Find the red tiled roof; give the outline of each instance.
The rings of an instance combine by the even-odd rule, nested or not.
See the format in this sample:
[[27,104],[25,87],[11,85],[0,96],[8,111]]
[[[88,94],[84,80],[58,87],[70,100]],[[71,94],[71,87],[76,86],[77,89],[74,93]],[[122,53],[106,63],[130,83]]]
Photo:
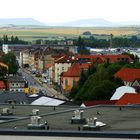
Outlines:
[[119,59],[124,59],[125,58],[129,60],[129,62],[133,62],[133,60],[127,55],[118,54],[116,55],[103,55],[104,59],[105,58],[110,60],[108,61],[112,63],[120,61]]
[[97,101],[85,101],[84,104],[85,106],[89,106],[100,105],[113,105],[118,101],[116,100],[99,100]]
[[115,55],[77,55],[76,58],[79,58],[77,59],[82,58],[92,59],[93,60],[98,59],[99,62],[99,59],[101,63],[101,61],[104,62],[105,62],[107,58],[108,60],[109,58],[109,62],[114,63],[115,62],[122,61],[119,59],[126,59],[124,58],[128,59],[129,63],[130,62],[134,61],[127,55],[124,55],[119,54]]
[[58,63],[72,63],[76,62],[76,58],[73,56],[63,55],[65,56],[63,56],[59,58],[54,62]]
[[0,89],[5,89],[6,88],[4,82],[2,81],[0,81]]
[[76,58],[94,58],[101,57],[103,55],[76,55]]
[[101,55],[77,55],[76,57],[77,59],[84,58],[94,60],[96,59],[97,61],[97,59],[102,61],[103,63],[105,61],[104,57]]
[[88,69],[90,66],[90,64],[73,64],[68,70],[68,71],[63,73],[62,77],[80,77],[81,69]]
[[120,99],[120,100],[117,101],[115,105],[125,105],[136,104],[140,104],[140,93],[134,94],[129,93],[125,93]]
[[123,80],[124,81],[128,81],[132,82],[136,79],[139,79],[140,77],[140,69],[128,68],[122,68],[122,69],[118,71],[115,75],[115,77],[117,77]]
[[45,66],[47,69],[53,66],[51,65],[53,64],[46,64],[46,66]]
[[59,55],[52,55],[50,56],[56,60],[62,57],[63,56],[65,55],[61,55],[57,54]]

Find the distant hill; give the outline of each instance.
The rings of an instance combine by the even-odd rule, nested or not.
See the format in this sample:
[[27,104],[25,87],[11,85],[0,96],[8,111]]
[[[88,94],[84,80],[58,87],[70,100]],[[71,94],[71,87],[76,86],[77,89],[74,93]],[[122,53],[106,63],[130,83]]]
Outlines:
[[78,20],[64,23],[58,24],[56,25],[59,26],[65,26],[80,27],[96,27],[100,26],[98,27],[105,26],[114,26],[118,25],[114,23],[103,19],[81,19],[83,20]]
[[57,26],[72,27],[111,27],[126,26],[135,26],[139,25],[138,26],[140,25],[140,21],[135,21],[119,22],[112,22],[102,19],[82,19],[80,20],[79,20],[68,22],[57,24],[53,24],[53,26]]
[[39,26],[45,28],[43,27],[50,26],[54,26],[71,27],[109,27],[126,26],[131,26],[140,25],[140,21],[136,21],[120,22],[112,22],[99,18],[101,19],[96,18],[98,19],[83,19],[69,22],[61,23],[43,23],[39,21],[32,18],[11,18],[9,19],[0,19],[0,27],[13,28],[21,28],[21,27],[25,28],[26,26],[31,28],[36,26],[37,27]]
[[38,21],[32,18],[13,18],[9,19],[0,19],[0,25],[3,26],[7,26],[5,25],[10,26],[14,26],[15,25],[16,26],[21,25],[25,25],[25,26],[29,25],[33,25],[38,26],[36,25],[42,26],[46,25],[45,24]]

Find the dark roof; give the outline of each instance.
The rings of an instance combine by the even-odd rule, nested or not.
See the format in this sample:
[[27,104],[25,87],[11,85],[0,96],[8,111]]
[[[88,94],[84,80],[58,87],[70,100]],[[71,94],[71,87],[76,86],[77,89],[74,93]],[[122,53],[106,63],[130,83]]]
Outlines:
[[67,106],[74,107],[78,107],[80,106],[75,103],[71,101],[67,101],[60,105],[61,106]]
[[8,103],[8,101],[16,101],[17,104],[21,104],[25,103],[28,104],[29,103],[28,99],[24,93],[22,92],[16,92],[4,91],[4,92],[0,94],[0,103]]
[[114,105],[115,104],[117,100],[99,100],[95,101],[86,101],[82,103],[86,106],[90,106],[101,105]]
[[9,78],[8,76],[8,81],[19,82],[24,82],[26,80],[21,76],[10,76]]

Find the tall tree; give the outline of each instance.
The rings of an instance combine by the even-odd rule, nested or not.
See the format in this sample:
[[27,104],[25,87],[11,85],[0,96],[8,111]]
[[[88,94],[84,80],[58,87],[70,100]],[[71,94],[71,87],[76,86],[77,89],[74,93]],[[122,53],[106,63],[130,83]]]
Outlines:
[[8,44],[8,36],[7,35],[3,35],[3,44]]
[[2,56],[2,61],[6,64],[8,65],[8,73],[11,74],[16,74],[18,69],[18,63],[16,59],[16,57],[13,53],[9,52],[9,53]]
[[19,40],[17,36],[16,36],[14,40],[15,44],[18,44],[19,42]]
[[86,74],[84,70],[81,70],[81,73],[79,83],[78,81],[79,86],[82,86],[87,79],[87,78]]
[[15,43],[14,42],[14,36],[11,36],[11,44]]

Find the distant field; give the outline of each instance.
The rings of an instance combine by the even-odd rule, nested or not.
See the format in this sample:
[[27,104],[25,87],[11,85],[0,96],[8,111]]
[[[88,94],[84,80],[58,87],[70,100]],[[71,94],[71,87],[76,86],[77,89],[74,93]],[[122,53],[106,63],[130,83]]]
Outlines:
[[12,35],[17,36],[21,39],[28,40],[35,40],[40,38],[45,39],[48,37],[53,36],[78,36],[82,34],[82,33],[86,31],[90,31],[92,34],[107,35],[111,34],[111,33],[115,36],[120,36],[127,35],[125,36],[132,35],[137,35],[139,29],[134,27],[114,27],[108,28],[110,27],[102,28],[95,28],[97,27],[91,28],[79,28],[81,27],[73,28],[68,27],[70,28],[63,27],[65,28],[59,27],[52,27],[48,28],[39,28],[21,29],[3,28],[0,29],[0,37],[1,37],[5,34],[10,36]]

